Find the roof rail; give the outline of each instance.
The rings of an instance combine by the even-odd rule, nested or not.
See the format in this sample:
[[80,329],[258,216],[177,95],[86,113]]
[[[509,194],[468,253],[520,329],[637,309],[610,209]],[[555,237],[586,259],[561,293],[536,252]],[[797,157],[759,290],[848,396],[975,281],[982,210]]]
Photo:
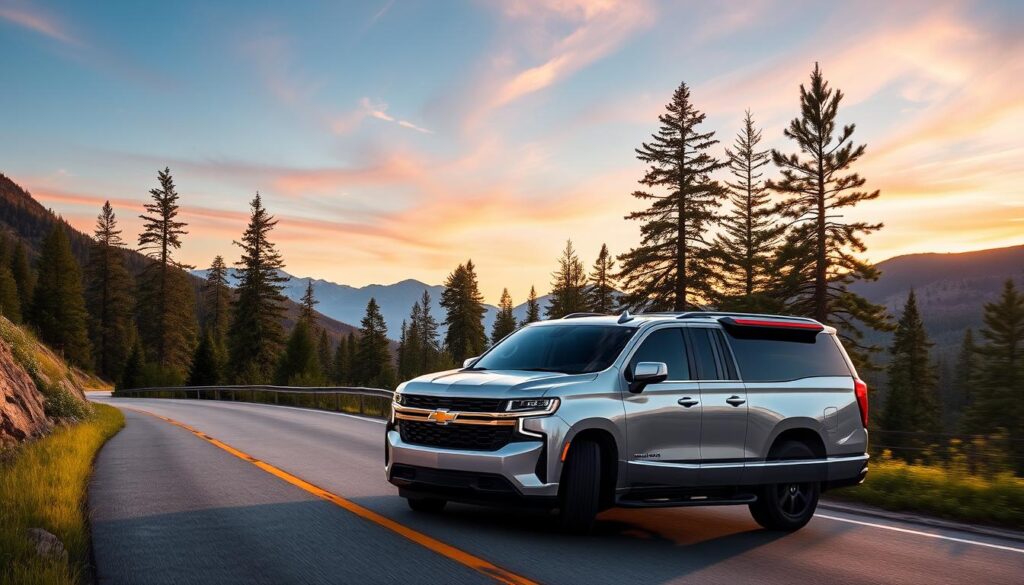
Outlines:
[[589,312],[574,312],[561,317],[561,319],[570,319],[586,317],[607,316],[603,313]]
[[677,314],[676,319],[703,318],[738,317],[789,320],[803,322],[816,323],[820,324],[817,320],[810,318],[797,316],[769,314],[736,312],[700,311],[690,311]]

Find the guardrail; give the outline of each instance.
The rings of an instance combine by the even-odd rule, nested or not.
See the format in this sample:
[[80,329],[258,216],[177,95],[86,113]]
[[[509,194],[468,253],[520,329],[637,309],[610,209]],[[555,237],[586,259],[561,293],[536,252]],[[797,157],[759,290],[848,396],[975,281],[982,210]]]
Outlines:
[[298,387],[263,385],[221,385],[217,386],[203,386],[153,387],[118,390],[112,394],[116,397],[139,398],[168,398],[229,401],[271,404],[388,418],[394,391],[384,389],[360,387]]

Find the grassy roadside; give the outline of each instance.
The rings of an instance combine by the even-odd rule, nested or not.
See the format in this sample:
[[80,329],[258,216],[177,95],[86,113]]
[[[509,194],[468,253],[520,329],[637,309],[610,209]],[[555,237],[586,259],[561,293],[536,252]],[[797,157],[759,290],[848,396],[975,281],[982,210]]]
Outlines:
[[889,510],[916,512],[957,521],[1006,527],[1020,530],[1024,529],[1024,480],[1006,472],[985,476],[971,475],[953,467],[910,464],[884,455],[871,460],[868,478],[862,485],[829,492],[829,497],[844,501],[861,502]]
[[[124,417],[117,409],[97,403],[94,416],[80,423],[58,429],[48,436],[17,448],[10,457],[0,463],[0,584],[45,584],[82,583],[89,581],[89,531],[85,506],[86,492],[94,458],[100,447],[124,426]],[[68,560],[38,558],[26,531],[37,526],[58,536],[68,552]]]

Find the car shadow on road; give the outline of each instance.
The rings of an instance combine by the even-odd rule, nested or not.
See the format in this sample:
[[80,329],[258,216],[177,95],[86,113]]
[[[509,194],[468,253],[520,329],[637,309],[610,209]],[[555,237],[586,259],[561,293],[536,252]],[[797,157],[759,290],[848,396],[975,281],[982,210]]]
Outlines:
[[660,510],[611,510],[600,515],[591,534],[583,536],[565,534],[558,529],[556,517],[544,511],[509,508],[490,508],[452,504],[439,514],[412,513],[401,498],[374,497],[357,499],[359,503],[448,543],[484,557],[514,572],[521,572],[542,582],[595,583],[649,582],[654,583],[673,581],[743,556],[790,535],[756,528],[752,522],[732,514],[713,513],[708,509],[679,512]]

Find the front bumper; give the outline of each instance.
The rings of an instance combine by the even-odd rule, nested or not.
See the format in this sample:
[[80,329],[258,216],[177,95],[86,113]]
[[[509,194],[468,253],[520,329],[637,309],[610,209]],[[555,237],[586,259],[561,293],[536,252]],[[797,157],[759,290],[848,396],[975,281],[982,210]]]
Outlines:
[[539,436],[522,436],[494,451],[462,450],[411,444],[403,441],[399,432],[389,424],[386,439],[386,472],[389,482],[401,488],[403,494],[431,494],[459,501],[527,500],[548,501],[557,497],[561,462],[557,460],[567,427],[557,416],[523,419],[521,431]]

